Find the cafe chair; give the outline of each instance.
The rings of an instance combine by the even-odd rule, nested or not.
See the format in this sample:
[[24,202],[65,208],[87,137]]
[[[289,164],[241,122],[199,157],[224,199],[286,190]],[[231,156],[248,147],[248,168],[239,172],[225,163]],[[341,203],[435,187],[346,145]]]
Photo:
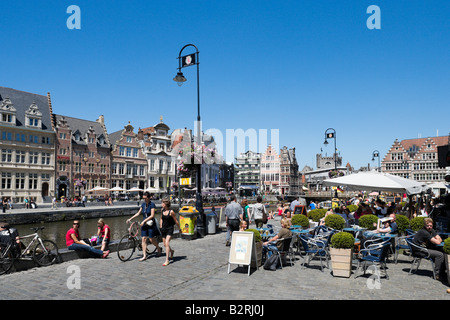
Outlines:
[[289,258],[291,267],[293,265],[292,258],[294,254],[292,249],[292,245],[293,237],[287,237],[285,238],[280,239],[276,242],[282,242],[282,250],[280,250],[276,247],[269,248],[268,250],[269,250],[278,257],[280,263],[281,269],[283,265],[283,262],[282,257]]
[[412,237],[408,237],[405,239],[409,247],[413,259],[410,270],[408,274],[409,276],[412,272],[412,269],[417,262],[417,266],[415,270],[416,273],[420,265],[421,259],[425,259],[431,262],[432,269],[433,273],[433,278],[436,279],[435,269],[435,265],[433,259],[430,258],[430,254],[427,248],[422,247],[413,243],[413,239]]
[[306,268],[305,265],[306,263],[309,267],[310,260],[316,257],[320,258],[321,268],[322,273],[323,271],[323,263],[322,261],[324,258],[327,264],[327,267],[329,267],[329,255],[327,246],[325,241],[319,239],[306,237],[305,235],[299,235],[299,238],[302,244],[305,254],[306,255],[302,264],[303,267]]
[[395,252],[394,259],[396,265],[398,262],[398,258],[399,250],[403,249],[408,251],[408,255],[410,255],[410,250],[409,246],[406,241],[406,237],[407,238],[412,236],[403,236],[396,238],[395,248]]
[[361,249],[359,253],[360,254],[358,262],[357,270],[359,270],[362,266],[365,274],[367,269],[367,263],[371,263],[374,265],[379,264],[383,270],[385,274],[386,279],[389,279],[386,269],[386,261],[391,244],[390,239],[382,242],[373,242],[372,244],[368,244],[365,248]]

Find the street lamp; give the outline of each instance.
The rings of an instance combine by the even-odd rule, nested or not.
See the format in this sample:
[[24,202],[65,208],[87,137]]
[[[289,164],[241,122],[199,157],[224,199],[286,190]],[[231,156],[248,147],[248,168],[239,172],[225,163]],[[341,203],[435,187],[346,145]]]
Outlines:
[[[181,71],[182,68],[194,65],[198,66],[197,67],[197,144],[201,151],[201,135],[200,102],[199,75],[199,53],[198,49],[195,45],[191,44],[187,44],[180,50],[178,58],[179,61],[178,74],[172,79],[181,87],[183,83],[187,81],[182,72]],[[203,204],[201,188],[201,162],[199,165],[198,163],[196,185],[197,185],[196,196],[196,208],[199,213],[198,226],[198,232],[201,236],[205,236],[206,232],[206,224],[205,226],[206,218],[203,208]],[[195,48],[196,52],[188,55],[182,56],[181,55],[184,49],[191,46]]]
[[[334,157],[335,171],[337,174],[337,166],[336,141],[336,133],[335,129],[331,128],[328,128],[325,132],[325,138],[324,145],[328,145],[328,139],[334,138]],[[338,198],[337,188],[336,187],[335,194],[335,198]]]
[[378,150],[374,150],[376,151],[373,151],[372,157],[372,161],[376,160],[374,159],[377,158],[378,158],[378,167],[377,171],[381,172],[380,157],[379,151]]

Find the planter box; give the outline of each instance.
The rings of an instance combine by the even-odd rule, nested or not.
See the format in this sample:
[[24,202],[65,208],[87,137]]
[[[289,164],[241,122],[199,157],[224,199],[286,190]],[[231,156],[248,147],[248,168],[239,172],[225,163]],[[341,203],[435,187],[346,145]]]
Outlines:
[[[261,241],[256,243],[255,242],[256,254],[256,259],[255,258],[253,254],[252,252],[251,267],[251,268],[255,268],[255,269],[262,265],[262,252],[263,242]],[[256,263],[255,264],[255,259],[256,261]]]
[[345,277],[349,278],[351,276],[352,268],[352,259],[353,249],[342,249],[330,248],[331,261],[332,263],[333,276],[341,277]]

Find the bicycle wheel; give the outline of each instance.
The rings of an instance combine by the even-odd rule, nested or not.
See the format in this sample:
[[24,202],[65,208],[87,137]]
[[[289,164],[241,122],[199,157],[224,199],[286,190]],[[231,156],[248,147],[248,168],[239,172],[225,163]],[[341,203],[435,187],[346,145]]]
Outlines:
[[14,260],[13,255],[10,249],[4,244],[0,243],[0,275],[7,273],[12,267],[14,263]]
[[118,253],[118,258],[122,261],[128,261],[132,256],[133,255],[136,248],[136,243],[134,238],[129,235],[124,235],[126,236],[123,236],[119,243],[118,248],[117,255]]
[[59,254],[57,245],[52,241],[50,240],[42,240],[41,239],[42,243],[38,242],[35,247],[33,253],[33,259],[38,265],[43,266],[47,266],[51,265],[55,263],[57,259]]

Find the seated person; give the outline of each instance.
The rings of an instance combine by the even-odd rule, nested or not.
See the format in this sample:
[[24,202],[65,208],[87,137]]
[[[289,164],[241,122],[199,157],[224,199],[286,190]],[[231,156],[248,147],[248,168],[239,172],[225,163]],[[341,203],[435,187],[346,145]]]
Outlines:
[[389,220],[385,219],[379,219],[377,224],[376,225],[377,229],[370,232],[377,233],[383,233],[396,234],[398,230],[398,229],[397,225],[395,221],[396,217],[394,213],[393,213],[389,215]]
[[13,228],[12,228],[6,223],[1,221],[0,226],[0,243],[7,245],[10,243],[11,239],[16,239],[16,243],[21,245],[21,249],[25,248],[19,239],[19,234],[17,229]]
[[247,225],[247,221],[245,220],[241,220],[240,222],[239,231],[246,231],[248,227]]
[[[291,224],[290,220],[284,217],[281,221],[281,225],[282,227],[277,235],[273,237],[266,242],[263,243],[263,256],[267,251],[268,253],[268,258],[272,254],[271,250],[282,250],[282,242],[277,240],[285,238],[292,237],[292,233],[289,228],[290,228]],[[276,245],[270,243],[277,241]]]
[[101,250],[104,251],[109,244],[110,243],[111,235],[111,228],[104,222],[103,218],[100,218],[97,223],[98,227],[98,231],[97,235],[98,237],[97,244],[101,244]]
[[80,224],[78,220],[73,221],[73,226],[66,234],[66,244],[69,250],[85,251],[91,254],[92,256],[100,258],[106,258],[110,251],[104,251],[96,249],[89,244],[80,239],[79,228]]
[[[434,262],[435,266],[435,270],[436,280],[438,280],[445,277],[445,271],[444,256],[443,252],[439,251],[436,246],[442,242],[442,239],[433,228],[433,220],[430,218],[424,218],[424,227],[417,232],[414,236],[413,243],[421,247],[427,248],[431,258]],[[417,256],[426,257],[425,253],[421,251],[416,251],[415,253]]]

